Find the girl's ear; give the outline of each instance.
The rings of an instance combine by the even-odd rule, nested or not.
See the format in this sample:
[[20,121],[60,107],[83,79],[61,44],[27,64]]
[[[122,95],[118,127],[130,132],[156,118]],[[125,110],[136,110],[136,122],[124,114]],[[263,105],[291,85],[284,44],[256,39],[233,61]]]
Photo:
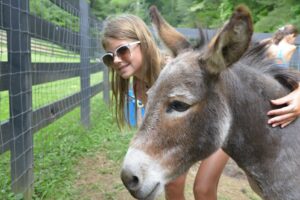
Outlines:
[[247,7],[241,5],[236,8],[231,17],[229,21],[225,24],[221,30],[210,42],[207,49],[204,54],[200,59],[206,63],[208,71],[214,74],[218,74],[224,69],[231,65],[235,62],[239,60],[247,49],[251,40],[253,29],[252,20],[251,15]]
[[174,56],[176,56],[185,49],[189,48],[192,46],[191,45],[185,37],[167,22],[161,15],[158,10],[156,6],[154,6],[154,5],[150,7],[150,13],[151,21],[154,27],[157,31],[159,36],[164,43],[172,52]]

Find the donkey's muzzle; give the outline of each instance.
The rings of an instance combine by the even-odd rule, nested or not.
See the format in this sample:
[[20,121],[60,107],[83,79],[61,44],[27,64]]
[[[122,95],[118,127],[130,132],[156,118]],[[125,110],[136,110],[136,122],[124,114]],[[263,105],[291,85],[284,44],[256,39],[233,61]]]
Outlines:
[[123,169],[121,172],[121,179],[123,183],[130,193],[135,197],[136,197],[137,193],[140,189],[141,185],[140,184],[140,177],[131,171],[132,170],[126,169],[128,170]]
[[132,196],[137,199],[144,200],[153,200],[163,189],[164,183],[163,175],[163,171],[159,164],[148,155],[142,151],[134,148],[129,148],[129,149],[125,157],[124,161],[120,175],[123,183]]
[[160,187],[161,186],[159,182],[156,182],[145,187],[145,180],[143,180],[142,176],[137,175],[137,173],[135,172],[133,172],[129,169],[123,169],[121,172],[121,178],[123,183],[133,197],[140,200],[151,200],[155,199],[156,195],[159,193]]

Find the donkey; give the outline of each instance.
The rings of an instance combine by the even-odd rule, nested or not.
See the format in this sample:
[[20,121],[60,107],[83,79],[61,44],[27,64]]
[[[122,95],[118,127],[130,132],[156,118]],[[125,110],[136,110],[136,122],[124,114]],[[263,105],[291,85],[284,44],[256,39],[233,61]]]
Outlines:
[[137,133],[132,140],[122,166],[121,179],[128,190],[137,199],[154,199],[163,189],[164,185],[189,169],[194,163],[207,157],[221,147],[244,171],[247,176],[252,189],[264,199],[273,200],[300,200],[300,120],[298,119],[285,128],[272,127],[267,124],[268,117],[265,113],[273,107],[268,100],[282,97],[298,86],[300,76],[298,72],[275,67],[264,55],[265,45],[259,45],[248,48],[251,43],[253,28],[250,12],[245,6],[238,6],[234,11],[230,19],[216,35],[213,39],[199,49],[193,49],[185,38],[173,29],[161,16],[155,7],[151,9],[152,19],[160,35],[176,57],[165,66],[154,85],[147,91],[148,101],[143,122]]

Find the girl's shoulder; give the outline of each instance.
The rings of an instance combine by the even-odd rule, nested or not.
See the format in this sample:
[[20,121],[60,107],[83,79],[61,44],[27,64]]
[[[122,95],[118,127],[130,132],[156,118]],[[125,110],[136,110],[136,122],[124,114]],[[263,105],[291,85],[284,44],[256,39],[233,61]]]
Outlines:
[[270,44],[267,50],[267,53],[270,58],[275,58],[277,56],[278,52],[279,49],[277,45],[273,44]]

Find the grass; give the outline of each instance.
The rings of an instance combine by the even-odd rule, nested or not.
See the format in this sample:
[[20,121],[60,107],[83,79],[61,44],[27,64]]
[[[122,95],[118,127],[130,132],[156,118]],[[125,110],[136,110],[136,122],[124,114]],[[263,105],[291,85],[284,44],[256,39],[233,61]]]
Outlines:
[[[79,76],[74,78],[66,79],[43,84],[36,85],[32,87],[32,94],[33,108],[34,110],[40,107],[51,103],[80,91],[80,80]],[[4,92],[0,92],[0,121],[8,120],[9,116],[9,96],[8,91],[2,91]],[[90,80],[90,84],[93,85],[102,81],[103,79],[103,73],[101,72],[97,72],[99,73],[92,74]]]
[[[67,50],[60,46],[53,43],[47,41],[34,38],[31,38],[31,61],[34,62],[41,62],[45,63],[54,62],[62,62],[69,63],[80,62],[80,55],[71,51]],[[7,44],[6,40],[7,40],[6,32],[0,30],[0,62],[7,62],[8,60],[8,53]]]
[[[85,157],[100,151],[108,152],[108,158],[115,161],[120,161],[124,155],[129,141],[133,133],[121,134],[107,105],[103,103],[101,95],[98,95],[92,99],[91,125],[87,130],[80,125],[79,113],[79,109],[74,110],[56,122],[43,129],[34,136],[34,162],[35,190],[33,199],[72,199],[71,195],[75,192],[73,187],[73,183],[76,176],[74,168],[77,165],[80,158]],[[0,199],[4,199],[11,200],[16,198],[11,192],[10,188],[9,171],[9,152],[0,156],[0,186],[2,189],[0,193]]]
[[[38,85],[32,87],[33,110],[40,107],[51,103],[74,93],[80,91],[80,80],[79,76],[74,78],[66,79]],[[80,55],[73,52],[64,49],[60,46],[53,43],[33,38],[31,40],[32,47],[31,60],[34,64],[35,62],[44,63],[54,62],[76,63],[80,63]],[[9,96],[8,91],[2,91],[0,94],[0,122],[9,119]],[[7,46],[6,41],[6,32],[0,30],[0,62],[7,62]],[[91,85],[98,83],[103,80],[102,76],[102,72],[91,74]],[[95,59],[91,59],[91,63],[95,62]],[[1,80],[1,73],[0,78]]]

